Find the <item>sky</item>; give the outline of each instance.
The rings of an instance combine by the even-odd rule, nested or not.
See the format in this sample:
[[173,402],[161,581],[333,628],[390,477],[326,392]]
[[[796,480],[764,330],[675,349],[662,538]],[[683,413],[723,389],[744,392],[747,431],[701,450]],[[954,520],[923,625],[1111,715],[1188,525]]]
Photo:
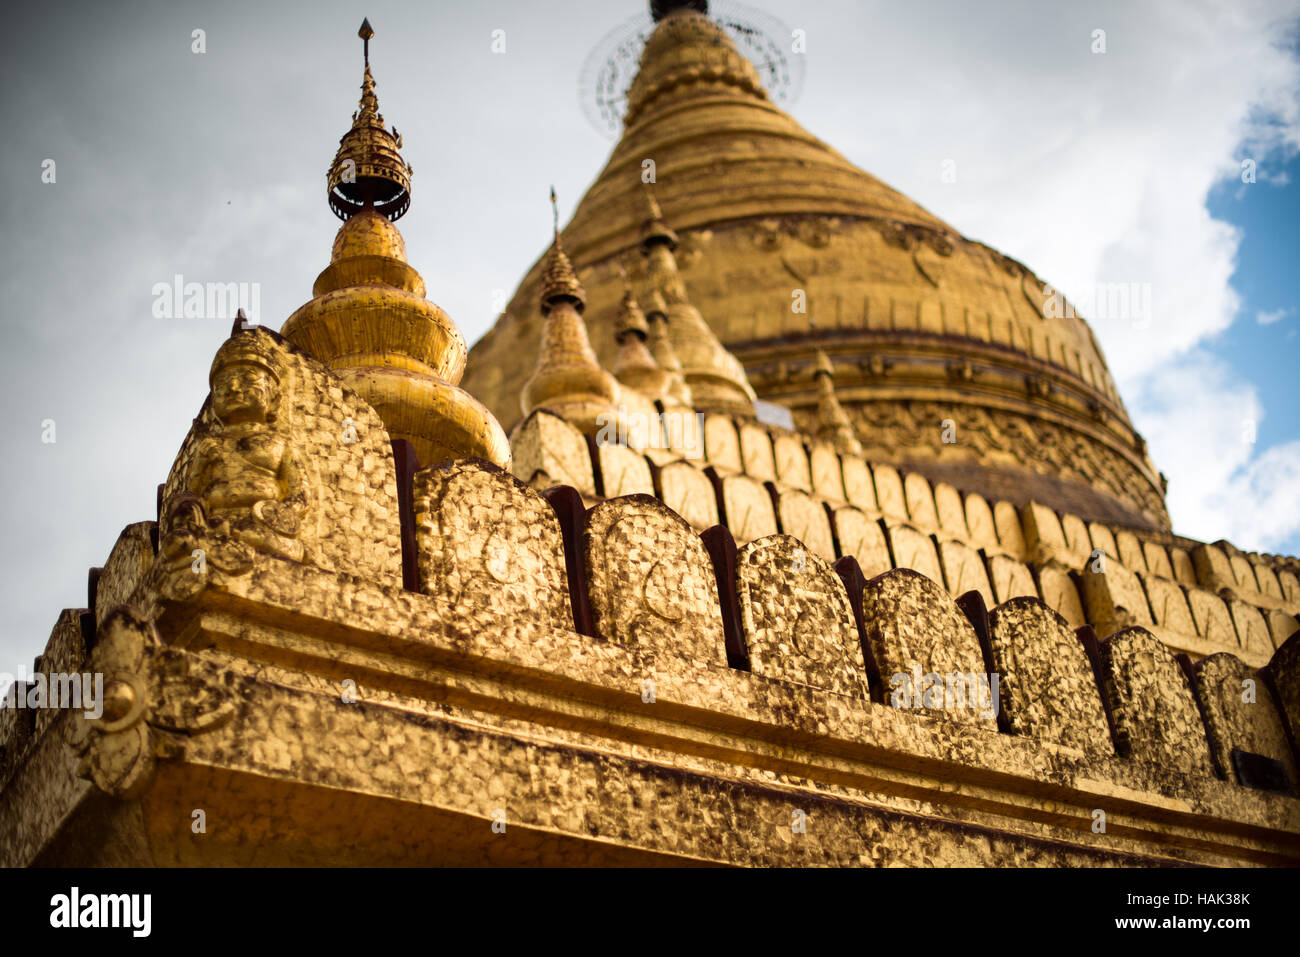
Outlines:
[[[103,564],[123,526],[155,517],[155,494],[207,392],[207,368],[231,321],[156,317],[154,288],[180,274],[186,281],[259,283],[257,321],[276,329],[309,295],[339,225],[326,206],[325,171],[356,107],[361,71],[358,25],[367,16],[381,111],[401,131],[414,174],[412,209],[400,223],[411,262],[472,344],[491,326],[502,291],[510,292],[550,239],[549,184],[556,184],[563,223],[606,160],[613,141],[589,122],[580,97],[583,62],[610,32],[647,11],[643,0],[209,3],[68,4],[53,0],[7,12],[3,163],[0,390],[3,424],[0,673],[31,667],[62,607],[85,607],[87,569]],[[764,19],[804,33],[801,90],[786,107],[812,133],[961,231],[1018,259],[1080,303],[1102,282],[1143,282],[1152,290],[1153,321],[1093,323],[1130,414],[1169,482],[1169,507],[1178,533],[1208,541],[1226,538],[1244,549],[1300,554],[1300,421],[1295,410],[1300,301],[1300,0],[1139,0],[1124,2],[750,0]]]

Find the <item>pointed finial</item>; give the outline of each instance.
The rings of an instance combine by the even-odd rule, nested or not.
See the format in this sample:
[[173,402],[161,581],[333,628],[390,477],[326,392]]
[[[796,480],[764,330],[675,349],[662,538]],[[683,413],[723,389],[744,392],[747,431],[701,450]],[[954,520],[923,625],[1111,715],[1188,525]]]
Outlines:
[[665,399],[675,406],[689,407],[692,402],[691,391],[684,379],[682,363],[677,356],[668,333],[669,318],[665,301],[658,289],[652,286],[646,296],[647,306],[645,310],[648,328],[647,346],[658,368],[670,373]]
[[661,292],[656,288],[652,287],[646,295],[646,314],[650,316],[662,318],[666,324],[668,320],[668,308],[665,300]]
[[369,62],[368,45],[375,32],[366,18],[357,34],[363,39],[365,64],[359,106],[352,116],[352,127],[342,138],[327,176],[330,209],[344,221],[370,206],[391,221],[399,219],[409,208],[412,167],[401,157],[402,140],[395,130],[386,130],[375,90],[376,86]]
[[618,402],[620,386],[614,376],[600,365],[592,348],[582,316],[585,306],[585,292],[570,259],[565,252],[558,231],[558,208],[554,186],[550,189],[554,237],[543,264],[540,310],[545,318],[536,369],[521,391],[521,407],[526,416],[542,406],[566,419],[586,434],[593,434],[611,414]]
[[585,292],[569,258],[563,248],[558,231],[558,208],[553,185],[550,192],[553,215],[553,242],[546,258],[543,274],[543,287],[541,299],[541,310],[543,315],[548,315],[553,305],[558,301],[566,300],[572,303],[580,314],[585,307]]
[[840,403],[836,394],[834,382],[835,373],[832,362],[822,349],[816,348],[813,366],[813,377],[818,389],[818,404],[817,423],[814,434],[817,438],[831,443],[839,453],[862,456],[862,446],[857,438],[850,419]]
[[363,22],[358,32],[358,36],[363,39],[364,66],[368,68],[369,64],[368,47],[369,41],[375,34],[367,18],[363,18]]
[[635,297],[628,271],[621,257],[617,264],[624,288],[619,317],[616,324],[615,335],[616,342],[623,343],[629,333],[634,333],[643,343],[647,338],[649,332],[646,318]]
[[642,248],[647,249],[655,243],[663,243],[675,250],[678,240],[676,233],[664,223],[662,212],[653,190],[647,185],[645,195],[646,199],[647,215],[643,229]]

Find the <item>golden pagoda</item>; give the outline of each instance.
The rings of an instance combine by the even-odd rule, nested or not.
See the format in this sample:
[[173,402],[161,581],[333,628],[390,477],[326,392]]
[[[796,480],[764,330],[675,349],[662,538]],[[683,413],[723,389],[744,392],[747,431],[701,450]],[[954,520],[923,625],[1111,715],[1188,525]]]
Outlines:
[[849,419],[838,399],[834,385],[834,368],[826,354],[818,348],[814,373],[818,388],[818,411],[815,436],[832,444],[837,452],[860,457],[863,453],[861,442],[857,439]]
[[640,392],[653,401],[667,399],[674,382],[672,373],[658,364],[646,344],[649,337],[649,326],[645,315],[635,297],[627,272],[624,268],[621,272],[625,286],[615,337],[620,349],[612,370],[621,383]]
[[[619,258],[640,245],[647,227],[642,162],[656,160],[654,196],[674,231],[660,248],[690,247],[691,264],[680,268],[680,289],[722,345],[743,364],[743,376],[759,398],[789,407],[801,429],[814,426],[818,397],[810,372],[821,347],[836,363],[838,394],[874,459],[1022,505],[1032,500],[1098,520],[1169,530],[1161,481],[1125,411],[1092,332],[1072,311],[1046,309],[1045,283],[1022,265],[971,239],[852,164],[770,101],[753,67],[721,27],[693,4],[664,3],[631,86],[621,139],[563,231],[565,246],[585,276],[591,305],[585,317],[598,354],[607,365],[614,360]],[[471,351],[465,382],[509,428],[516,416],[511,388],[529,361],[512,344],[535,337],[537,318],[531,309],[541,275],[540,261],[527,274],[498,324]],[[824,319],[810,337],[805,315],[790,306],[796,289],[812,295],[811,281]],[[944,420],[956,424],[956,441],[944,442]],[[690,358],[677,342],[691,386]]]
[[683,407],[692,406],[692,396],[684,378],[682,365],[677,356],[668,332],[668,308],[660,291],[652,287],[647,300],[648,306],[646,310],[649,348],[656,363],[669,373],[668,395],[665,401]]
[[401,136],[384,128],[369,62],[369,40],[374,34],[367,19],[359,32],[364,42],[364,75],[360,105],[327,173],[329,207],[344,223],[335,237],[330,264],[315,281],[312,299],[297,310],[282,327],[284,337],[326,365],[377,409],[392,437],[410,440],[420,462],[440,461],[459,454],[472,454],[505,467],[509,461],[509,443],[499,423],[475,398],[457,386],[464,372],[467,344],[450,316],[425,298],[425,282],[407,263],[404,242],[394,223],[409,210],[412,169],[401,157]]
[[[601,416],[615,416],[620,392],[615,376],[597,364],[582,317],[585,301],[585,292],[561,244],[557,226],[547,261],[546,273],[540,300],[540,310],[545,322],[535,370],[523,387],[520,402],[525,414],[539,408],[547,408],[576,425],[585,433],[598,431]],[[557,197],[552,188],[551,197],[553,208]]]
[[[503,317],[469,354],[452,320],[428,300],[393,222],[409,209],[411,169],[378,112],[365,23],[363,99],[328,174],[330,208],[342,219],[329,265],[280,333],[238,322],[212,362],[209,393],[158,492],[157,515],[127,527],[88,581],[88,607],[63,610],[32,673],[0,708],[0,865],[19,865],[1124,866],[1300,865],[1300,560],[1189,539],[1170,530],[1160,480],[1130,424],[1087,323],[1042,308],[1039,281],[1025,267],[962,235],[838,155],[777,108],[704,0],[657,0],[618,146],[566,226],[525,276]],[[51,693],[103,686],[93,701],[49,706]],[[661,172],[653,194],[640,177],[647,155]]]
[[699,312],[692,304],[679,274],[675,253],[678,241],[675,233],[666,225],[653,194],[647,193],[647,218],[643,227],[641,250],[646,259],[649,282],[667,303],[666,311],[655,313],[669,319],[669,339],[695,404],[702,410],[724,412],[743,416],[753,414],[754,393],[739,362],[721,344]]

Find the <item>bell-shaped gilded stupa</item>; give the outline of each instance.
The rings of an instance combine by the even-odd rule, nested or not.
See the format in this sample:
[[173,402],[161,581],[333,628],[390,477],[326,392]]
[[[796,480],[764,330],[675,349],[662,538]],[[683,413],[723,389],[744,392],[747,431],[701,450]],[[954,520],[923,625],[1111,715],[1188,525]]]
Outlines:
[[647,296],[646,314],[648,330],[648,347],[656,364],[669,373],[669,380],[664,403],[679,408],[692,407],[693,398],[684,378],[682,365],[674,349],[669,332],[668,307],[661,292],[652,286]]
[[622,275],[625,287],[615,336],[619,349],[613,370],[616,378],[624,385],[636,390],[652,401],[666,398],[673,380],[671,374],[657,363],[646,344],[649,337],[649,327],[646,317],[634,295],[629,276],[624,268]]
[[[809,375],[820,348],[835,362],[837,399],[870,461],[914,471],[988,498],[1041,503],[1093,520],[1167,530],[1163,484],[1127,414],[1090,327],[1024,265],[962,234],[807,132],[765,93],[757,71],[701,0],[654,0],[649,9],[655,22],[629,89],[621,139],[563,231],[566,248],[585,277],[590,303],[585,318],[601,362],[613,364],[621,289],[618,261],[648,243],[650,284],[665,283],[670,335],[699,408],[744,412],[744,390],[791,410],[798,430],[817,431],[819,378]],[[504,315],[471,351],[465,381],[510,427],[514,420],[515,386],[530,361],[515,345],[537,336],[534,304],[543,270],[540,260],[525,276]],[[653,160],[654,194],[665,215],[646,227],[647,160]],[[816,330],[792,303],[815,298],[820,307]]]
[[426,298],[425,281],[407,262],[404,242],[394,223],[410,206],[411,168],[400,155],[401,136],[385,128],[369,64],[368,45],[373,32],[367,20],[359,32],[365,44],[365,66],[360,105],[328,171],[329,208],[344,221],[335,239],[329,266],[316,279],[312,298],[284,322],[283,336],[325,364],[376,408],[391,437],[410,440],[422,465],[458,458],[479,457],[505,467],[510,457],[508,438],[495,417],[469,393],[457,387],[465,368],[466,342],[450,316]]
[[[540,312],[545,318],[535,370],[525,384],[520,396],[520,407],[525,415],[539,408],[545,408],[563,417],[585,433],[595,433],[605,422],[602,416],[616,417],[620,387],[614,376],[600,365],[590,343],[582,314],[585,304],[585,292],[562,245],[557,226],[546,262],[545,279],[540,297]],[[551,198],[554,207],[555,194],[552,189]]]
[[863,449],[853,430],[852,425],[835,392],[833,365],[824,352],[818,348],[814,369],[814,377],[818,392],[818,408],[816,428],[813,434],[819,439],[830,442],[839,453],[861,457]]
[[690,299],[679,273],[675,254],[678,242],[677,236],[665,222],[653,193],[646,192],[647,216],[644,226],[641,250],[647,261],[647,270],[651,284],[666,299],[669,337],[682,368],[683,376],[698,409],[708,412],[723,412],[742,417],[753,416],[755,395],[738,360],[726,350]]

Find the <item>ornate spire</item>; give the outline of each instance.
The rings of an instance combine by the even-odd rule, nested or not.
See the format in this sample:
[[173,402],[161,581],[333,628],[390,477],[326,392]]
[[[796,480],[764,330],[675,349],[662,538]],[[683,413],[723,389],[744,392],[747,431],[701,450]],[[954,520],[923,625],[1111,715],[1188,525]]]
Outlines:
[[769,99],[754,65],[740,52],[722,27],[707,16],[707,4],[701,0],[652,0],[651,11],[656,25],[642,52],[639,71],[628,90],[624,127],[629,130],[652,106],[673,104],[700,95],[715,96],[719,93],[729,96],[740,95],[758,103]]
[[558,229],[558,211],[556,194],[553,185],[550,191],[553,215],[553,244],[548,254],[544,268],[541,307],[542,315],[548,315],[556,303],[563,300],[571,302],[580,314],[585,308],[586,298],[584,289],[579,280],[570,260],[562,246]]
[[363,39],[363,50],[364,70],[361,101],[359,110],[353,115],[354,126],[360,123],[377,126],[382,130],[384,125],[382,117],[378,112],[378,101],[375,92],[375,83],[371,72],[369,58],[369,40],[374,36],[374,32],[367,18],[363,18],[363,22],[357,34]]
[[602,417],[616,415],[619,401],[619,385],[614,376],[601,367],[592,348],[581,313],[585,305],[585,293],[560,242],[554,188],[551,193],[554,218],[553,243],[546,262],[541,300],[541,313],[546,317],[535,371],[521,390],[521,408],[526,416],[536,409],[544,408],[564,418],[585,434],[593,434],[607,420]]
[[379,110],[374,81],[369,62],[368,47],[374,32],[366,18],[358,32],[363,41],[364,70],[359,107],[352,117],[352,126],[342,138],[327,177],[330,209],[341,219],[347,220],[365,208],[372,207],[391,221],[399,219],[409,208],[412,169],[400,155],[402,140],[395,127],[389,131]]
[[668,329],[669,324],[668,307],[660,291],[652,288],[647,296],[648,343],[649,349],[656,364],[669,375],[669,382],[664,403],[689,408],[693,402],[691,392],[685,381],[681,363],[675,352]]
[[645,196],[647,212],[641,248],[648,261],[648,270],[652,287],[668,302],[664,313],[671,321],[668,331],[695,406],[702,411],[715,411],[744,416],[753,416],[755,395],[739,361],[725,349],[703,318],[690,302],[684,284],[679,275],[675,256],[676,236],[664,221],[656,200],[647,189]]
[[634,295],[629,275],[624,264],[621,260],[617,266],[625,289],[621,302],[619,319],[616,328],[616,341],[621,343],[630,338],[634,338],[643,343],[648,337],[648,327],[645,316]]
[[392,438],[409,440],[423,466],[475,456],[508,468],[510,453],[508,439],[494,416],[469,393],[457,387],[465,368],[466,344],[452,317],[426,298],[425,280],[407,263],[404,241],[393,221],[407,209],[410,169],[396,152],[401,138],[384,130],[369,69],[368,44],[373,32],[367,19],[359,32],[364,44],[365,74],[361,103],[350,131],[343,137],[330,174],[330,205],[344,221],[334,240],[330,264],[318,275],[311,299],[292,314],[280,331],[288,341],[323,363],[376,410]]
[[649,327],[645,316],[635,298],[626,268],[620,261],[619,270],[625,287],[616,328],[616,339],[620,348],[612,371],[621,383],[640,392],[653,400],[666,398],[673,381],[672,375],[656,363],[646,344],[649,334]]
[[671,251],[675,251],[678,244],[678,236],[663,220],[662,212],[653,191],[647,187],[646,192],[648,218],[643,229],[642,246],[648,246],[660,243],[668,245]]
[[818,391],[818,415],[815,436],[832,444],[838,453],[862,456],[863,449],[853,430],[850,420],[835,394],[833,366],[824,352],[819,347],[815,354],[814,373]]

